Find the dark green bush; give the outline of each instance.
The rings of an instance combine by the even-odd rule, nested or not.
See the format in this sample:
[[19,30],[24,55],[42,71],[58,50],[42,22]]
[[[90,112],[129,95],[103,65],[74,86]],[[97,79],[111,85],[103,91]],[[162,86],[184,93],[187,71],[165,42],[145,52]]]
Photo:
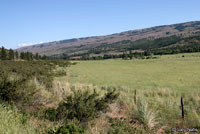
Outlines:
[[101,112],[102,113],[103,113],[107,112],[109,105],[115,101],[119,95],[115,90],[110,90],[101,97],[100,98],[100,94],[95,91],[92,93],[88,90],[83,90],[85,91],[79,90],[75,91],[73,91],[73,94],[67,97],[65,102],[60,103],[60,104],[57,110],[58,112],[58,118],[61,119],[67,120],[67,119],[71,120],[76,119],[81,122],[86,122],[95,118],[99,116]]
[[58,113],[56,109],[54,108],[49,108],[45,110],[44,111],[44,118],[49,120],[52,121],[56,121],[57,119],[57,115]]
[[109,123],[111,124],[108,130],[108,134],[132,134],[137,132],[135,130],[137,129],[132,128],[125,120],[121,120],[116,118],[109,118]]
[[57,77],[61,76],[65,76],[66,75],[66,71],[64,70],[60,70],[58,71],[53,75]]
[[22,85],[26,82],[25,81],[24,79],[20,79],[16,80],[17,79],[11,80],[9,77],[7,72],[1,70],[0,73],[0,99],[4,101],[10,102],[16,99],[18,95],[16,92],[20,87]]
[[84,129],[83,129],[79,127],[73,123],[70,123],[64,126],[59,127],[54,130],[51,130],[47,133],[50,134],[84,134],[85,133]]

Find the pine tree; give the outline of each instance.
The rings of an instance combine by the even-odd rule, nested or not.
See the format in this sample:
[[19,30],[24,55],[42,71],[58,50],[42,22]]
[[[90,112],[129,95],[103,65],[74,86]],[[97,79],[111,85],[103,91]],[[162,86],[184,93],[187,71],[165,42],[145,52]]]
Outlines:
[[151,56],[152,54],[150,50],[148,49],[149,50],[145,50],[144,55],[145,56]]
[[30,59],[28,60],[33,60],[33,54],[29,52],[29,57]]
[[45,55],[43,55],[42,58],[43,60],[47,60],[47,56]]
[[36,53],[35,58],[37,60],[39,60],[39,55],[40,54]]
[[21,59],[25,59],[25,53],[23,52],[21,52],[20,57]]
[[2,45],[1,54],[1,59],[3,60],[7,60],[7,53],[4,47]]
[[15,54],[15,58],[18,59],[19,59],[19,54],[16,50]]
[[131,59],[133,58],[133,55],[131,50],[130,49],[128,57]]
[[42,59],[42,56],[39,55],[39,59]]
[[25,58],[26,60],[30,60],[30,57],[29,52],[26,52],[25,54]]
[[10,60],[14,60],[14,51],[11,49],[10,48],[8,55],[8,59]]

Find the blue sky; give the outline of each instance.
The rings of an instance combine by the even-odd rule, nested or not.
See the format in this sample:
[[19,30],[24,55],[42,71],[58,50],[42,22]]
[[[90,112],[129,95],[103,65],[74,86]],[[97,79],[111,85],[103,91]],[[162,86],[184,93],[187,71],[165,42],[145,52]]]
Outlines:
[[81,37],[104,35],[116,33],[124,31],[145,28],[154,26],[178,23],[190,21],[200,21],[200,0],[0,0],[0,46],[4,46],[7,48],[17,48],[20,46],[29,45],[37,43]]

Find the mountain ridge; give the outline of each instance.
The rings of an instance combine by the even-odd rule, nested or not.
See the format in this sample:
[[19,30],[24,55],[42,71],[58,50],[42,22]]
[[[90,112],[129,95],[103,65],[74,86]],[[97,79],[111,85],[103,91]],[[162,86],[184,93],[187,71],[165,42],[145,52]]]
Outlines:
[[[174,36],[181,37],[186,37],[195,36],[200,34],[200,21],[190,21],[192,22],[187,22],[175,24],[158,26],[143,29],[129,30],[124,32],[116,33],[108,35],[100,36],[94,36],[78,38],[75,38],[64,40],[55,41],[38,44],[32,45],[33,46],[28,46],[17,49],[20,52],[25,51],[23,52],[28,51],[34,53],[44,54],[48,56],[53,56],[65,54],[71,55],[78,54],[82,54],[87,53],[94,49],[98,49],[100,52],[100,49],[105,50],[107,46],[121,43],[121,46],[126,45],[128,41],[129,43],[138,42],[138,40],[153,40],[161,38],[166,38]],[[119,50],[117,51],[113,49],[109,48],[110,50],[108,51],[120,52],[125,50]]]

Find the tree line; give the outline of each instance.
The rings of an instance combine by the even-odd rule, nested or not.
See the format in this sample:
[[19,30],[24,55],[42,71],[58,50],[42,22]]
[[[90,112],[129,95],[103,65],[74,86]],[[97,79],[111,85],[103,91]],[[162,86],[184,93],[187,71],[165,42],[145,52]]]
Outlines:
[[[117,58],[128,59],[137,58],[141,59],[146,58],[151,58],[151,55],[161,55],[172,54],[185,53],[200,52],[200,38],[199,34],[194,36],[185,37],[181,36],[174,36],[166,37],[155,39],[147,39],[149,38],[144,39],[140,39],[136,41],[134,41],[126,40],[110,44],[105,43],[95,48],[89,49],[88,52],[82,53],[77,53],[70,55],[67,54],[57,55],[51,58],[72,59],[74,58],[72,57],[81,57],[77,60],[95,60],[108,59]],[[103,54],[105,53],[110,51],[123,52],[123,54]],[[129,52],[133,50],[137,50],[140,49],[144,50],[144,52],[139,52],[131,53]],[[102,54],[101,56],[91,56],[91,54]]]
[[148,58],[146,59],[152,58],[153,53],[149,50],[145,50],[144,52],[133,52],[131,51],[127,52],[123,52],[123,54],[105,54],[101,56],[90,56],[90,54],[84,54],[79,57],[81,58],[77,58],[75,59],[71,57],[76,57],[74,56],[68,56],[68,59],[75,60],[100,60],[109,59],[113,59],[120,58],[125,60],[132,59],[143,59]]
[[0,60],[21,60],[19,59],[24,60],[29,60],[27,61],[34,60],[46,60],[47,58],[47,56],[45,55],[42,56],[38,54],[39,53],[34,54],[30,52],[23,52],[19,53],[18,51],[14,51],[13,49],[9,49],[9,50],[6,49],[2,46],[0,49],[1,49],[0,52]]
[[[127,51],[122,54],[115,55],[109,54],[105,54],[102,56],[97,56],[91,57],[89,53],[76,55],[72,55],[72,57],[79,56],[80,56],[80,59],[78,60],[94,60],[111,59],[117,58],[128,59],[137,59],[152,58],[152,55],[163,55],[172,54],[187,53],[200,52],[200,39],[196,40],[188,39],[183,41],[186,43],[182,46],[173,46],[164,48],[160,48],[144,49],[144,52],[136,52],[132,53],[131,50],[135,50],[133,49],[129,50],[129,54]],[[68,58],[70,58],[69,56]]]
[[[128,51],[130,52],[123,52],[123,54],[104,54],[100,56],[92,56],[88,53],[78,54],[70,55],[64,54],[61,56],[47,57],[51,59],[56,59],[73,60],[96,60],[113,59],[120,58],[125,60],[130,59],[147,59],[154,58],[153,55],[163,55],[172,54],[187,53],[200,52],[200,44],[198,43],[194,43],[191,45],[192,44],[181,46],[177,46],[165,48],[159,49],[148,49],[143,51],[145,52],[131,52],[131,50]],[[74,57],[81,57],[79,58],[72,58]]]

